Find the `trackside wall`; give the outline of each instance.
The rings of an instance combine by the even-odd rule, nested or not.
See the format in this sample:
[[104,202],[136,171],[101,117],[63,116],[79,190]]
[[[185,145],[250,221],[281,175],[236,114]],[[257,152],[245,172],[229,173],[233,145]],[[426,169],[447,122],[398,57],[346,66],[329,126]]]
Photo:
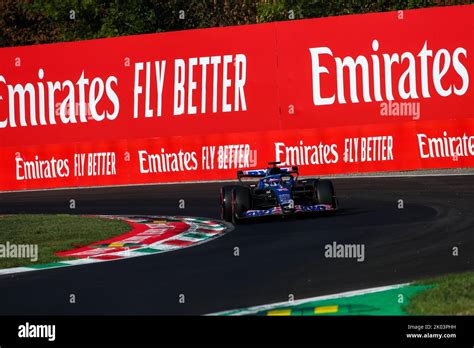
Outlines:
[[241,26],[0,49],[0,191],[49,188],[210,180],[235,178],[235,171],[264,167],[268,161],[279,160],[286,165],[298,165],[302,175],[461,167],[474,167],[473,64],[473,45],[474,5],[469,5]]

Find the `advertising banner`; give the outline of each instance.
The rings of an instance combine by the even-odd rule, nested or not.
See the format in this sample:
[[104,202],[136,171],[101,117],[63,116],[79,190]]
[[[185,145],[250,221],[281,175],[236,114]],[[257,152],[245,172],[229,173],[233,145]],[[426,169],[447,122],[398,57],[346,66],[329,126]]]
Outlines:
[[440,168],[474,167],[474,116],[472,84],[474,5],[461,6],[304,20],[134,36],[86,41],[0,49],[0,191],[53,188],[219,180],[236,178],[236,171],[264,167],[268,161],[278,160],[287,165],[298,165],[302,175],[309,175]]

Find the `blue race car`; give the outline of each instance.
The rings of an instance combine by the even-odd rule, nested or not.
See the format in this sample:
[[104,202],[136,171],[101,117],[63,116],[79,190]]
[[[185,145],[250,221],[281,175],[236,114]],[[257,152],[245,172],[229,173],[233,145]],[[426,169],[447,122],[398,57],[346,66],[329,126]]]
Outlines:
[[335,212],[338,207],[338,201],[335,195],[333,186],[331,181],[314,178],[298,180],[299,173],[297,167],[277,167],[281,162],[269,162],[270,167],[266,169],[242,171],[236,172],[240,185],[228,185],[221,188],[220,200],[221,206],[221,218],[234,224],[244,219],[276,215],[285,216],[300,213],[327,212]]

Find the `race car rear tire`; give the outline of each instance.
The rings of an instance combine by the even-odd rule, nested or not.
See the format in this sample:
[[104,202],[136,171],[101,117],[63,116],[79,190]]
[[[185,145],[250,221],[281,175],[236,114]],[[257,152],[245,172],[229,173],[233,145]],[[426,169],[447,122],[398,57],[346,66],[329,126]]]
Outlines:
[[221,211],[221,218],[226,221],[231,222],[232,220],[232,192],[235,186],[233,185],[229,185],[227,186],[223,186],[221,189],[220,197]]
[[251,209],[251,200],[250,189],[246,187],[240,186],[235,186],[232,192],[232,223],[237,224],[239,221],[239,217],[241,217],[245,211]]
[[319,204],[325,204],[329,205],[334,206],[334,190],[332,182],[329,180],[319,180],[316,184],[316,191]]

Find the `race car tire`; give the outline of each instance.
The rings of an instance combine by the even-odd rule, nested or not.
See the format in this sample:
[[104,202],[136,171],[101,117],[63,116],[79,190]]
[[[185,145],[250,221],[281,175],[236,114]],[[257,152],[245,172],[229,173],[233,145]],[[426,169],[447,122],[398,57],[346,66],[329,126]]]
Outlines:
[[237,224],[239,221],[239,217],[241,217],[245,211],[251,209],[251,200],[250,189],[246,187],[240,186],[235,186],[232,192],[232,223]]
[[226,186],[222,186],[220,196],[221,212],[221,218],[226,221],[231,222],[232,220],[232,192],[235,186],[236,185],[230,185]]
[[334,206],[334,190],[332,182],[329,180],[319,180],[316,184],[316,191],[319,204],[325,204],[329,205]]

